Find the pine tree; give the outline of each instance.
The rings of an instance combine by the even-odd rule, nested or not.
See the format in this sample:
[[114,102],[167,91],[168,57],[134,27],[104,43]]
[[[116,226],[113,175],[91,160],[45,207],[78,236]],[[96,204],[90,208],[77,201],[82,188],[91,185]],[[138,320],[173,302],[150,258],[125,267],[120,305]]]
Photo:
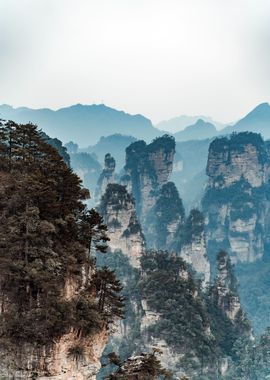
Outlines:
[[143,353],[139,355],[130,358],[126,361],[121,363],[121,361],[117,360],[113,362],[119,367],[117,371],[110,375],[109,378],[105,378],[108,380],[116,380],[120,379],[131,380],[147,380],[168,379],[172,379],[172,373],[164,368],[162,366],[160,361],[157,357],[155,352],[151,352],[149,353]]
[[97,271],[94,278],[94,284],[95,284],[99,299],[98,305],[100,310],[106,317],[110,319],[113,315],[121,318],[123,317],[123,306],[124,308],[123,298],[120,294],[123,288],[119,280],[118,281],[115,275],[115,272],[108,269],[108,267],[104,267]]
[[93,249],[96,252],[106,253],[108,247],[106,243],[110,240],[107,235],[107,226],[103,223],[103,219],[100,215],[95,209],[91,209],[91,210],[83,212],[80,219],[79,232],[80,239],[89,246],[88,252],[90,257]]
[[[81,188],[81,181],[65,163],[54,147],[47,144],[42,133],[32,124],[24,125],[1,121],[0,126],[0,213],[0,289],[2,296],[0,323],[0,345],[2,337],[14,342],[26,342],[40,346],[51,343],[65,333],[75,329],[79,335],[90,335],[121,314],[122,301],[116,297],[121,287],[113,274],[109,279],[110,284],[104,293],[101,313],[101,302],[91,282],[90,274],[94,272],[94,263],[87,252],[93,247],[102,252],[106,252],[106,227],[98,213],[94,209],[88,212],[83,201],[89,193]],[[78,284],[77,299],[65,299],[65,283],[72,277]],[[84,271],[87,267],[93,270]]]

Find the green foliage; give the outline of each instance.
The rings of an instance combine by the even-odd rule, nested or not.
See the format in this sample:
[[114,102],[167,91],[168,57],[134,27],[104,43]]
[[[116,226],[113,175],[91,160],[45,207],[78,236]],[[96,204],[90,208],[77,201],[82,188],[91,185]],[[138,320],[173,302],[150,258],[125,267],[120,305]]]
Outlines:
[[221,356],[228,356],[233,357],[233,344],[241,337],[248,337],[250,333],[250,325],[246,317],[241,308],[239,309],[235,319],[231,320],[227,314],[231,309],[236,298],[238,299],[238,286],[233,267],[231,263],[230,258],[225,251],[220,251],[217,256],[217,276],[214,284],[210,287],[209,296],[207,299],[208,311],[211,322],[211,328],[212,332],[216,338],[218,348],[219,348]]
[[176,142],[175,144],[175,139],[173,136],[166,134],[161,137],[158,137],[153,140],[147,147],[149,152],[155,152],[159,150],[160,149],[164,150],[166,154],[167,153],[174,152],[175,150]]
[[165,370],[162,366],[160,361],[157,357],[155,352],[146,354],[144,353],[138,356],[129,358],[126,362],[116,364],[120,367],[116,371],[108,377],[105,378],[108,380],[127,379],[142,380],[147,380],[168,379],[172,379],[172,375],[170,371]]
[[93,281],[98,297],[98,307],[101,313],[111,322],[110,319],[116,317],[123,318],[124,299],[120,294],[123,288],[120,281],[115,277],[115,272],[111,270],[107,267],[103,267],[95,272],[94,276]]
[[[211,188],[208,188],[206,192],[202,201],[203,209],[208,210],[215,205],[219,207],[225,205],[229,203],[233,203],[233,205],[239,209],[246,203],[244,202],[250,201],[254,202],[254,198],[252,197],[250,193],[253,190],[250,184],[242,177],[240,180],[233,184],[229,187],[219,188],[215,187]],[[258,194],[256,198],[259,198]]]
[[152,182],[152,188],[155,193],[157,183],[156,170],[151,159],[151,155],[159,150],[163,150],[165,156],[170,153],[175,153],[175,141],[173,137],[168,135],[164,135],[164,136],[154,139],[152,143],[148,145],[143,141],[136,141],[126,148],[126,162],[125,169],[129,174],[131,178],[132,187],[132,191],[135,198],[137,207],[140,214],[140,209],[141,195],[140,191],[141,187],[141,177],[145,175],[149,176]]
[[173,182],[167,182],[161,189],[156,203],[153,209],[149,214],[146,224],[152,225],[154,219],[155,221],[152,233],[148,233],[148,245],[154,246],[158,249],[175,249],[175,243],[177,240],[177,235],[173,241],[168,248],[168,244],[167,239],[169,234],[168,227],[171,223],[176,223],[177,229],[181,229],[185,218],[185,213],[183,205],[177,189]]
[[114,364],[115,365],[119,366],[121,365],[121,361],[119,357],[115,352],[112,352],[107,355],[110,363]]
[[199,292],[197,284],[187,270],[187,266],[181,258],[174,256],[162,251],[158,252],[150,251],[143,255],[141,261],[143,275],[140,282],[141,291],[150,308],[161,315],[161,319],[154,325],[149,328],[149,332],[154,336],[163,339],[172,347],[180,353],[190,352],[198,356],[202,360],[198,367],[209,360],[214,355],[214,341],[206,332],[209,321],[202,297],[200,293],[195,297],[195,293]]
[[[220,252],[217,258],[218,270],[224,274],[226,269],[226,277],[217,277],[216,283],[210,287],[209,292],[201,293],[197,284],[182,259],[166,252],[158,252],[150,251],[143,255],[141,260],[142,274],[139,283],[143,297],[147,302],[148,307],[160,316],[159,320],[148,328],[148,333],[155,338],[164,339],[171,348],[176,352],[184,354],[180,361],[180,365],[190,374],[197,373],[196,379],[202,379],[217,378],[219,363],[219,358],[228,357],[234,358],[234,344],[242,336],[248,338],[250,331],[250,326],[241,308],[233,321],[227,316],[226,311],[230,309],[237,295],[237,284],[233,269],[228,256],[225,252]],[[202,373],[207,365],[211,368],[207,376]],[[226,290],[222,292],[224,285]],[[208,328],[211,334],[207,333]]]
[[[238,284],[234,271],[234,267],[231,263],[231,259],[226,251],[220,250],[217,256],[217,266],[218,270],[220,273],[225,271],[226,273],[226,279],[225,277],[226,282],[226,286],[228,289],[231,295],[237,295],[238,293]],[[219,281],[217,278],[217,284],[219,287]],[[224,273],[222,278],[224,282]]]
[[114,170],[116,163],[116,162],[114,158],[112,157],[110,153],[107,153],[105,156],[105,167],[108,168],[113,168]]
[[114,210],[119,210],[127,203],[133,203],[134,201],[131,195],[127,192],[126,187],[118,184],[108,184],[106,190],[101,199],[100,206],[99,204],[98,211],[99,211],[101,215],[106,215],[107,209],[108,206],[112,206]]
[[88,245],[89,254],[89,258],[93,250],[98,252],[105,253],[108,247],[106,243],[110,240],[107,235],[107,226],[103,223],[103,219],[100,215],[94,208],[90,210],[84,210],[80,216],[79,231],[78,235],[80,240],[83,244]]
[[249,340],[242,338],[235,342],[234,349],[235,355],[235,359],[233,364],[231,367],[229,372],[225,378],[229,380],[231,379],[240,380],[265,380],[269,378],[270,374],[270,331],[268,327],[261,337],[255,340]]
[[[0,124],[0,173],[1,179],[0,190],[1,194],[0,207],[1,212],[0,227],[0,288],[4,295],[0,320],[0,339],[9,340],[18,344],[30,343],[39,346],[50,344],[64,334],[73,330],[80,336],[88,336],[100,330],[119,313],[117,308],[110,307],[110,313],[101,313],[97,295],[89,276],[94,267],[94,261],[89,255],[90,248],[94,246],[96,250],[106,252],[106,229],[100,216],[95,210],[86,211],[84,201],[89,193],[81,188],[81,181],[64,162],[62,158],[54,148],[46,143],[42,134],[32,124],[18,125],[12,122]],[[66,297],[69,280],[76,286],[76,297]],[[85,271],[86,280],[82,287],[82,270]],[[117,294],[118,288],[113,290]]]
[[204,222],[204,217],[202,213],[197,209],[192,209],[186,221],[183,229],[181,235],[181,244],[185,245],[187,244],[191,244],[194,240],[196,237],[201,236],[204,232],[205,223]]
[[96,193],[98,197],[98,194],[102,185],[103,181],[107,179],[110,179],[114,172],[116,164],[115,159],[110,155],[112,154],[108,153],[105,155],[104,164],[104,168],[98,180],[97,185]]
[[152,177],[155,182],[156,178],[155,173],[151,164],[148,159],[147,150],[147,144],[142,140],[133,143],[129,145],[126,149],[126,161],[125,170],[129,173],[131,180],[132,188],[132,192],[136,200],[136,204],[139,212],[139,207],[141,199],[140,188],[141,175],[146,172]]
[[[66,165],[70,167],[70,157],[65,146],[63,146],[61,141],[59,139],[55,138],[51,138],[45,134],[44,135],[45,141],[57,150],[60,156],[62,156],[63,159],[66,164]],[[43,132],[42,135],[43,137]]]
[[[224,242],[208,241],[208,256],[213,264],[216,251],[220,249],[231,250],[230,244],[228,238],[229,225],[238,219],[242,220],[244,223],[253,217],[261,214],[266,200],[266,196],[268,189],[264,187],[253,187],[242,177],[239,181],[228,187],[221,188],[211,187],[213,188],[208,188],[202,200],[202,208],[208,215],[208,229],[213,231],[217,229],[222,231],[225,238]],[[225,217],[224,223],[220,223],[220,208],[223,206],[228,206],[229,212]],[[261,219],[257,217],[255,235],[264,234],[264,228],[261,223]],[[240,236],[246,239],[246,237],[243,233],[235,232],[230,229],[230,236]]]
[[112,318],[112,315],[108,315],[102,314],[99,306],[97,303],[96,297],[89,298],[88,293],[96,289],[95,288],[92,283],[88,290],[87,288],[88,292],[84,292],[75,300],[71,302],[72,307],[71,312],[69,316],[70,321],[71,321],[70,325],[78,332],[79,336],[85,337],[94,335],[97,333],[109,322],[108,317]]
[[136,220],[130,220],[130,222],[127,229],[123,232],[123,236],[125,237],[129,237],[130,235],[139,234],[137,233],[141,234],[141,228],[140,223]]
[[[125,300],[125,317],[122,323],[125,330],[125,334],[120,343],[119,341],[112,336],[105,350],[102,360],[102,362],[106,362],[105,356],[112,351],[116,351],[122,362],[135,353],[142,344],[140,328],[141,312],[139,307],[141,298],[141,293],[139,287],[138,289],[139,270],[131,266],[128,257],[124,255],[120,250],[113,253],[109,252],[105,255],[97,255],[97,265],[99,269],[106,266],[115,271],[116,275],[120,280],[123,285],[122,295]],[[98,376],[98,379],[102,379],[114,370],[113,366],[109,365],[102,368]],[[137,305],[135,309],[134,305]]]
[[221,153],[226,151],[228,154],[228,160],[226,164],[230,164],[230,152],[235,151],[241,153],[243,152],[246,145],[250,144],[256,147],[258,153],[259,161],[264,164],[266,158],[266,154],[263,140],[260,134],[255,133],[251,132],[243,132],[239,133],[233,132],[228,139],[228,137],[217,138],[213,141],[212,141],[209,147],[209,151]]

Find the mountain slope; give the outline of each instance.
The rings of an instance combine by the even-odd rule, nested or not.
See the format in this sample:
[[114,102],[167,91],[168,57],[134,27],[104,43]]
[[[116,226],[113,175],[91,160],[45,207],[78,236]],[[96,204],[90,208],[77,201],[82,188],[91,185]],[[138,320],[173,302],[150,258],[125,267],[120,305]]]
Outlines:
[[96,155],[99,161],[103,164],[104,157],[108,152],[115,158],[116,162],[117,171],[121,170],[125,164],[125,149],[132,143],[137,140],[131,136],[127,136],[119,134],[115,134],[105,137],[101,137],[99,141],[95,145],[87,147],[87,152],[89,152]]
[[0,105],[0,118],[5,119],[11,119],[17,122],[26,123],[30,121],[36,124],[52,137],[56,137],[65,143],[71,140],[78,143],[82,148],[96,143],[101,136],[107,136],[115,133],[119,133],[145,139],[150,140],[163,133],[159,130],[154,128],[150,120],[141,115],[131,115],[124,112],[113,109],[102,104],[98,105],[84,105],[79,104],[60,109],[55,111],[50,109],[33,109],[24,107],[14,108],[8,105]]
[[221,123],[213,120],[212,118],[203,116],[192,116],[182,115],[170,119],[168,120],[161,121],[161,122],[155,125],[158,129],[165,130],[171,133],[176,133],[180,131],[183,131],[186,127],[194,124],[200,119],[201,119],[206,122],[213,124],[219,129],[223,128],[224,124]]
[[210,138],[216,135],[217,131],[214,125],[205,121],[201,119],[199,119],[195,124],[187,126],[183,131],[178,132],[174,134],[176,141],[184,141],[200,139],[205,139]]
[[267,103],[262,103],[256,107],[244,117],[235,124],[235,125],[224,128],[221,132],[223,134],[228,134],[234,132],[232,131],[239,132],[250,131],[254,132],[261,133],[264,138],[270,138],[270,105]]

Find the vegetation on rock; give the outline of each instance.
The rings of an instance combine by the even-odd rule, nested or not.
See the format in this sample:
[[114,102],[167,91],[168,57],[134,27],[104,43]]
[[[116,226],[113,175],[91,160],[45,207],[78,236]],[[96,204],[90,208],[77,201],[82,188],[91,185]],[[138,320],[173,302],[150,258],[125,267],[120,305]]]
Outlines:
[[[1,196],[0,207],[1,211],[0,228],[0,283],[1,299],[0,336],[1,344],[15,343],[19,345],[27,343],[38,347],[51,344],[65,334],[75,330],[78,336],[89,336],[104,328],[116,317],[120,317],[123,303],[119,294],[121,290],[113,272],[106,269],[95,272],[94,281],[91,274],[95,269],[95,264],[88,251],[94,246],[97,251],[106,251],[106,228],[98,214],[93,210],[87,212],[83,202],[89,193],[81,187],[81,181],[64,162],[56,150],[45,142],[41,133],[33,124],[19,125],[13,122],[2,122],[0,129],[0,169],[1,183],[0,188]],[[76,288],[69,292],[70,283]],[[104,295],[104,288],[111,290]]]
[[[183,205],[177,189],[173,182],[169,182],[164,184],[159,192],[157,200],[147,219],[148,226],[150,226],[151,233],[148,234],[148,245],[157,249],[166,249],[171,250],[176,248],[178,237],[176,233],[182,230],[185,216],[185,213]],[[168,230],[172,227],[172,231]]]

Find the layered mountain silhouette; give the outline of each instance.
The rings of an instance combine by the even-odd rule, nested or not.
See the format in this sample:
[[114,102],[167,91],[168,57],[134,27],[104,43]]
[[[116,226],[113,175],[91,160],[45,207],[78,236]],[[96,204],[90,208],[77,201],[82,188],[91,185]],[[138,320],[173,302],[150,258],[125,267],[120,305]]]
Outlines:
[[171,133],[176,133],[182,131],[187,127],[196,124],[196,122],[200,119],[208,123],[210,123],[214,125],[219,130],[225,127],[225,125],[219,122],[215,121],[210,117],[202,116],[195,116],[181,115],[161,122],[155,125],[158,129],[165,130]]
[[97,105],[86,105],[78,104],[68,107],[59,109],[55,111],[50,109],[33,109],[24,107],[14,108],[8,105],[0,105],[0,118],[5,119],[11,119],[17,122],[26,123],[30,121],[39,125],[42,130],[52,137],[56,137],[65,143],[71,140],[82,147],[86,147],[96,143],[101,137],[119,133],[148,141],[164,133],[153,126],[150,120],[141,115],[131,115],[122,111],[118,111],[103,104]]
[[56,137],[65,143],[71,140],[84,148],[95,145],[100,139],[103,136],[107,137],[115,134],[119,134],[145,140],[146,142],[150,142],[154,138],[163,135],[167,131],[173,131],[178,124],[178,132],[174,134],[177,141],[183,141],[207,139],[219,135],[226,135],[235,132],[251,131],[259,133],[266,139],[270,138],[270,105],[267,103],[262,103],[255,108],[244,117],[236,123],[217,131],[216,126],[221,127],[215,122],[210,122],[211,118],[182,116],[158,124],[158,128],[154,127],[151,121],[142,115],[133,115],[108,107],[104,104],[96,105],[85,105],[79,104],[64,108],[55,111],[47,108],[41,109],[33,109],[25,107],[14,108],[9,105],[0,105],[0,119],[12,119],[17,122],[25,123],[30,122],[38,124],[43,131],[53,138]]
[[201,119],[200,119],[193,125],[191,125],[187,127],[182,131],[178,132],[174,134],[176,141],[184,141],[200,139],[205,139],[213,137],[217,135],[217,131],[214,125]]
[[113,156],[116,161],[117,170],[120,170],[125,164],[125,154],[126,156],[125,150],[130,144],[136,141],[136,138],[119,134],[114,134],[114,135],[103,137],[101,137],[97,144],[88,147],[85,151],[95,155],[99,161],[103,165],[105,154],[109,153]]
[[235,124],[231,126],[225,128],[220,132],[223,134],[228,134],[233,132],[237,132],[250,131],[260,133],[265,139],[270,138],[270,105],[267,103],[262,103],[255,108],[244,117]]

